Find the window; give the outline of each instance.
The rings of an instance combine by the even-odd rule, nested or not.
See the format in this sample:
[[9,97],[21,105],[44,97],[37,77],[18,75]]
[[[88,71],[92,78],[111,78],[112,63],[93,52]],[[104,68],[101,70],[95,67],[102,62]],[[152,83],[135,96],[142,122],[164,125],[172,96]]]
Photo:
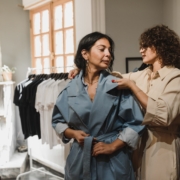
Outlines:
[[50,73],[53,68],[51,67],[55,67],[56,72],[69,72],[70,69],[72,69],[74,62],[75,49],[74,16],[74,4],[73,0],[57,0],[30,11],[31,27],[32,63],[33,67],[37,68],[37,73],[42,73],[42,68],[44,73]]

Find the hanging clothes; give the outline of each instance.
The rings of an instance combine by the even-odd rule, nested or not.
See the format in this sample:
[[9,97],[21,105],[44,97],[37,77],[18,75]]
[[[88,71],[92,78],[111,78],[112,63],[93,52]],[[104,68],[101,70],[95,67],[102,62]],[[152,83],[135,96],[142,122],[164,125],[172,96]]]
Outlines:
[[[21,118],[22,131],[26,140],[30,136],[37,135],[39,139],[42,139],[42,143],[46,143],[50,145],[50,149],[51,148],[59,143],[59,139],[55,133],[51,125],[52,114],[52,110],[56,101],[56,99],[61,90],[66,87],[67,83],[71,80],[66,80],[68,73],[63,73],[64,76],[63,79],[58,79],[62,73],[58,74],[52,74],[30,75],[28,79],[26,79],[17,85],[15,89],[14,98],[14,104],[19,107],[20,120]],[[63,81],[65,83],[59,83]]]

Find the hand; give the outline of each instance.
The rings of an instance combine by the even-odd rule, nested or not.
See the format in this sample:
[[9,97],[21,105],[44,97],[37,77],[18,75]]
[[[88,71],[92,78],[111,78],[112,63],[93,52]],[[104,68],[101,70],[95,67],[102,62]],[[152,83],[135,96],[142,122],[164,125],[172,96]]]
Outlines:
[[96,143],[93,147],[92,152],[92,156],[97,156],[101,154],[112,154],[115,150],[113,145],[112,144],[108,144],[101,142]]
[[111,75],[119,78],[123,78],[120,72],[114,71],[110,73],[112,74]]
[[78,73],[79,75],[79,72],[80,70],[76,68],[77,69],[70,70],[69,75],[68,73],[68,78],[71,79],[73,79]]
[[112,80],[113,83],[117,83],[118,84],[117,88],[120,89],[131,89],[132,83],[134,83],[134,82],[128,79],[124,78],[120,79]]
[[89,135],[90,134],[86,134],[84,131],[78,130],[74,130],[74,137],[81,146],[82,144],[83,146],[85,137],[88,137]]

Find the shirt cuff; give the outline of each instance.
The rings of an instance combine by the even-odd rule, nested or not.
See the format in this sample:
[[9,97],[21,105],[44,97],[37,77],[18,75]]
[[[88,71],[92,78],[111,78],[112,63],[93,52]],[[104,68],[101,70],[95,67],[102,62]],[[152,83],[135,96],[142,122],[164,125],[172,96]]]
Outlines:
[[137,145],[140,137],[138,133],[132,129],[128,127],[126,128],[121,132],[120,133],[118,138],[124,142],[134,150],[137,148]]
[[63,143],[68,143],[71,139],[65,137],[64,135],[64,131],[68,128],[70,127],[66,124],[62,123],[58,123],[55,128],[56,133],[58,136],[59,137],[62,139]]

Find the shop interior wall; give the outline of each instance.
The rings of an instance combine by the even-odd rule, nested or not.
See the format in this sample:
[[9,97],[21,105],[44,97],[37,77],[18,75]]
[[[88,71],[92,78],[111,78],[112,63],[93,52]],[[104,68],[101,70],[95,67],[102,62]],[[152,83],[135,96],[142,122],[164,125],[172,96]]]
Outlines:
[[[106,33],[110,35],[114,39],[116,47],[115,48],[115,60],[114,69],[123,73],[125,72],[125,57],[140,57],[138,40],[140,35],[145,29],[158,24],[163,23],[167,25],[174,30],[179,34],[180,30],[180,23],[178,22],[180,18],[180,9],[179,11],[180,4],[180,0],[153,0],[149,1],[139,0],[134,1],[132,0],[105,0],[106,18]],[[22,0],[0,0],[0,41],[2,52],[2,59],[3,63],[11,67],[16,67],[17,69],[16,73],[13,75],[13,79],[17,84],[24,79],[26,75],[27,68],[31,66],[31,57],[29,21],[29,12],[24,10],[18,5],[22,5]],[[21,140],[22,135],[18,129],[20,128],[20,124],[18,120],[17,125],[17,139]],[[83,23],[81,26],[83,27]]]
[[[17,69],[15,73],[14,75],[13,73],[13,80],[17,83],[25,79],[27,70],[28,69],[26,68],[31,66],[30,34],[29,16],[29,12],[28,11],[24,11],[22,7],[22,0],[0,0],[0,41],[2,56],[2,63],[3,65],[7,65],[10,67],[16,67]],[[22,134],[20,121],[17,108],[16,109],[15,113],[16,121],[17,143],[17,144],[22,142],[24,138],[23,134]]]
[[115,43],[115,55],[114,70],[119,71],[122,73],[125,73],[125,57],[140,57],[138,40],[140,35],[145,29],[160,23],[162,23],[163,17],[163,0],[153,0],[149,1],[139,0],[134,1],[132,0],[105,0],[106,18],[106,33],[110,35],[114,39]]

